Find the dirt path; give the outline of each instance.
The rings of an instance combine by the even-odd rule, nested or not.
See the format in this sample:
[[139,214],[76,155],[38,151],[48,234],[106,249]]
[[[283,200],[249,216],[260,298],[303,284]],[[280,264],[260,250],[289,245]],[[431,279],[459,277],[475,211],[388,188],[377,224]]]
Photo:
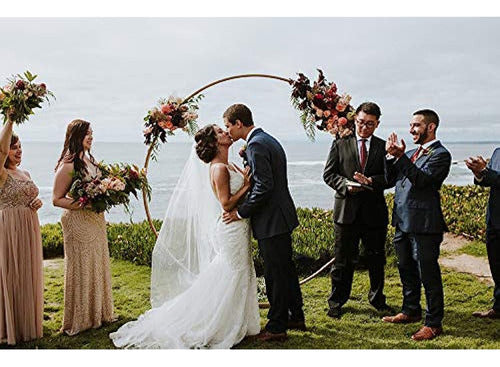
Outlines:
[[51,259],[43,260],[43,264],[44,268],[54,269],[58,269],[63,267],[64,265],[64,259],[60,258],[54,258],[56,259]]
[[439,258],[440,264],[456,271],[475,275],[479,279],[493,285],[493,282],[487,259],[466,254],[455,254],[458,250],[469,243],[465,238],[448,233],[445,233],[444,239],[440,250],[447,253]]

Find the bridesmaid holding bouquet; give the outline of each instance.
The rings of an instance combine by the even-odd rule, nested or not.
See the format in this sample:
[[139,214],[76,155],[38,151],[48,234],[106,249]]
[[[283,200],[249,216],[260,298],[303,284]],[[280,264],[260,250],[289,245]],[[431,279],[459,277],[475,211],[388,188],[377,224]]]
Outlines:
[[22,149],[20,140],[13,132],[13,123],[10,112],[5,115],[7,121],[0,133],[0,343],[7,343],[11,345],[43,337],[42,323],[43,319],[43,266],[42,243],[37,210],[41,208],[42,202],[38,198],[39,190],[32,180],[28,172],[19,168],[22,158]]
[[98,328],[105,322],[113,322],[113,307],[111,283],[110,261],[105,220],[103,211],[99,213],[89,210],[89,206],[77,201],[69,195],[75,174],[97,183],[101,174],[97,162],[90,152],[93,140],[91,127],[89,122],[77,119],[71,122],[67,128],[65,143],[59,160],[56,167],[55,181],[53,191],[53,205],[64,209],[61,220],[64,238],[64,311],[62,331],[71,336],[92,328]]

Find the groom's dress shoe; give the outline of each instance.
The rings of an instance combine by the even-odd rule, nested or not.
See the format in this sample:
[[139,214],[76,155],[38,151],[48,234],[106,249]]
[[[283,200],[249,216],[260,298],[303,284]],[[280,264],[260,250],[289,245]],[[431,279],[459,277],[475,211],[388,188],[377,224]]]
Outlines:
[[303,331],[307,331],[307,328],[304,320],[300,321],[294,321],[290,320],[287,325],[287,329],[291,329]]
[[474,317],[483,318],[496,319],[500,319],[500,312],[496,311],[493,309],[489,309],[489,310],[481,312],[482,311],[477,311],[472,314]]
[[286,332],[280,333],[272,333],[266,330],[263,330],[257,337],[258,340],[267,342],[270,341],[279,341],[281,342],[287,340],[287,336]]
[[442,333],[442,327],[435,327],[423,326],[421,329],[412,335],[411,339],[417,341],[429,340],[433,339],[438,336]]
[[393,316],[385,316],[381,319],[385,322],[392,323],[397,323],[404,324],[417,322],[421,320],[421,315],[418,315],[412,316],[402,313],[398,313],[397,315]]

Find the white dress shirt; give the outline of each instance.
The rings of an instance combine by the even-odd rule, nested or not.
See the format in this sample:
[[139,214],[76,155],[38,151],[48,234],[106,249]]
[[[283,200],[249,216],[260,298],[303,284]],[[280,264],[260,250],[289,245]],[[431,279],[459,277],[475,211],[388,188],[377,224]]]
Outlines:
[[373,136],[373,135],[367,138],[363,138],[359,137],[356,133],[357,145],[358,149],[359,157],[361,157],[361,149],[362,139],[365,139],[365,143],[367,155],[367,157],[369,152],[371,140]]

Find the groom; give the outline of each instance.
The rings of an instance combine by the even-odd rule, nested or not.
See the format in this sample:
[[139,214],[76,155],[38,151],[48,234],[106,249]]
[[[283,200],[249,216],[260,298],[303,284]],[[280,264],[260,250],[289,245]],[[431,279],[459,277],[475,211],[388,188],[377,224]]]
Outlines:
[[302,297],[295,266],[292,260],[291,233],[298,225],[296,210],[287,185],[287,170],[285,153],[279,142],[260,128],[255,128],[250,109],[242,104],[234,104],[227,109],[223,115],[225,125],[229,134],[234,141],[244,139],[247,143],[246,154],[252,175],[252,186],[246,200],[236,209],[223,215],[223,219],[226,224],[243,218],[250,218],[253,234],[258,242],[260,253],[264,261],[264,275],[270,308],[268,314],[268,322],[264,331],[259,334],[259,339],[264,341],[283,340],[287,339],[286,330],[291,329],[305,330],[304,315],[302,308]]

